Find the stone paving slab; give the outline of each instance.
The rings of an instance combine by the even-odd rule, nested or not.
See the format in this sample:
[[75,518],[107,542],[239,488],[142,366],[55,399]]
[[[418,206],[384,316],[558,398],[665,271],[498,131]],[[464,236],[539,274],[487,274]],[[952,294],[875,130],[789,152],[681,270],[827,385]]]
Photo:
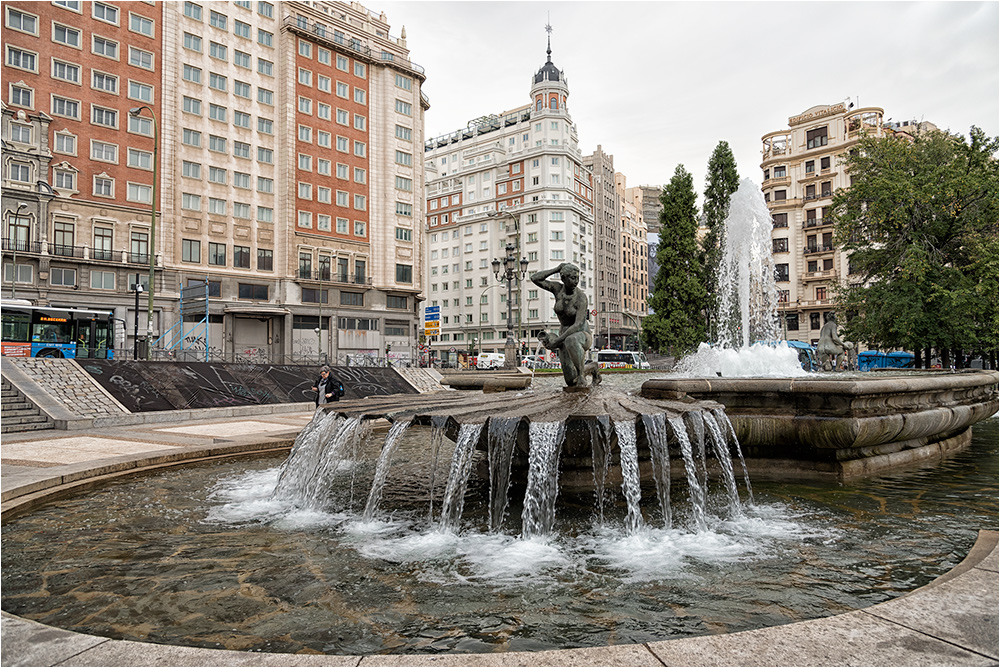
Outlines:
[[202,424],[178,427],[167,427],[155,429],[159,432],[164,432],[222,437],[227,436],[276,431],[287,431],[295,426],[285,423],[265,422],[249,420],[245,420],[234,423],[229,421],[207,424]]
[[63,438],[49,438],[40,443],[36,441],[25,441],[14,443],[5,443],[2,449],[2,457],[23,461],[33,461],[58,464],[80,463],[100,459],[125,455],[135,455],[163,449],[166,444],[88,436],[72,436]]

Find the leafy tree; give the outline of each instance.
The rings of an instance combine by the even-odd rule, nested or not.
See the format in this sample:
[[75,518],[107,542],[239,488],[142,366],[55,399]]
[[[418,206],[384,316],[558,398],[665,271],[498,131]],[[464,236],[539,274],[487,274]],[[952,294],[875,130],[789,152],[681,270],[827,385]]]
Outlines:
[[696,237],[698,212],[692,176],[682,165],[678,165],[671,180],[664,189],[660,199],[663,209],[660,215],[661,227],[657,252],[658,271],[654,280],[654,288],[650,298],[650,306],[654,312],[643,321],[644,339],[653,347],[662,352],[669,352],[676,356],[694,349],[705,337],[705,328],[702,314],[706,293],[703,281]]
[[722,248],[725,241],[725,221],[728,215],[730,198],[739,188],[739,177],[735,159],[727,141],[719,141],[708,162],[704,195],[703,219],[708,231],[702,242],[702,280],[707,289],[706,311],[711,339],[717,339],[713,320],[718,299],[716,293],[716,279],[722,255]]
[[838,308],[849,316],[843,326],[847,337],[883,349],[898,348],[918,351],[934,346],[946,365],[951,349],[996,354],[998,325],[998,200],[1000,196],[997,161],[994,157],[1000,143],[974,126],[968,138],[937,131],[918,134],[912,143],[892,137],[865,137],[843,160],[852,178],[852,187],[838,191],[834,197],[835,241],[850,253],[850,280],[837,289]]

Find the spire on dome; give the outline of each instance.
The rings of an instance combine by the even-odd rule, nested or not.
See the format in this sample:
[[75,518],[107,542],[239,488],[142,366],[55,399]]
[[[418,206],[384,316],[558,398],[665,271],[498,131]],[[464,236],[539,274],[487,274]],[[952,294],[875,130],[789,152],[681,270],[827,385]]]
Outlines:
[[536,74],[534,78],[534,83],[539,83],[546,80],[551,81],[559,81],[561,77],[561,73],[552,61],[551,54],[551,34],[553,30],[551,24],[547,22],[545,26],[545,30],[548,34],[547,43],[547,61],[543,66]]

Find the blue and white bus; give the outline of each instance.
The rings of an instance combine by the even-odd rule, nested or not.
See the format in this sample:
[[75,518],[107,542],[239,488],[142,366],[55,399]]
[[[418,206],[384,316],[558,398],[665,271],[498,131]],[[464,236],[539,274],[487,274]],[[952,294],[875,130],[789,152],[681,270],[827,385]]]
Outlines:
[[5,300],[0,303],[0,319],[2,326],[0,349],[3,356],[20,357],[81,358],[112,358],[114,346],[114,311],[34,306],[23,300]]

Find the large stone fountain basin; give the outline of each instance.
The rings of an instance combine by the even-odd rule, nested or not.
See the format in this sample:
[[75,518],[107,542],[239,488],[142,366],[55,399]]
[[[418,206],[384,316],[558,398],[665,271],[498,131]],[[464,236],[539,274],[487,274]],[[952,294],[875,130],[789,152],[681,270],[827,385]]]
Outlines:
[[832,475],[843,479],[864,475],[942,455],[969,445],[971,425],[998,412],[998,372],[971,370],[957,373],[932,372],[890,375],[878,373],[862,376],[836,374],[795,378],[668,378],[649,380],[641,386],[644,399],[690,398],[723,403],[755,475]]

